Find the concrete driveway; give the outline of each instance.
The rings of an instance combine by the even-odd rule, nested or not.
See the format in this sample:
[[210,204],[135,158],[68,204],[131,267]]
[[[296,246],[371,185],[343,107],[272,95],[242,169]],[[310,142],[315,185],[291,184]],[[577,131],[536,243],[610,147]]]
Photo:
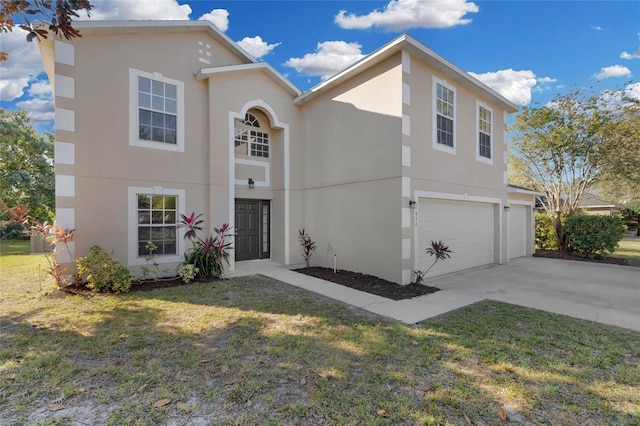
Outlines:
[[640,331],[640,268],[634,267],[530,257],[515,259],[504,265],[494,265],[428,279],[426,283],[461,296],[491,299],[622,327]]

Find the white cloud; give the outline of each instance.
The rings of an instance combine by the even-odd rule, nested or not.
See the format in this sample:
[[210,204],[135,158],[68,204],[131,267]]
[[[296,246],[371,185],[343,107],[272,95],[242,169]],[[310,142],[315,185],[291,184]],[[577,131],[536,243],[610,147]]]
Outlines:
[[267,42],[263,41],[260,36],[253,37],[246,37],[236,43],[239,45],[256,59],[260,59],[261,58],[270,52],[276,47],[280,45],[281,43],[268,44]]
[[444,28],[471,23],[471,19],[463,17],[468,13],[474,13],[480,10],[475,3],[465,0],[391,0],[382,11],[376,9],[365,15],[348,14],[344,9],[340,11],[333,20],[341,27],[347,29],[367,29],[373,27],[379,27],[388,31],[401,31],[411,28]]
[[553,83],[558,81],[557,79],[549,77],[544,77],[537,79],[537,82],[540,83]]
[[[91,12],[90,20],[188,20],[192,10],[188,4],[179,5],[176,0],[94,0],[92,2],[93,8]],[[86,13],[81,11],[79,19],[88,19]]]
[[53,122],[54,118],[54,104],[51,98],[44,99],[42,98],[34,98],[16,103],[16,106],[20,109],[26,110],[36,126],[44,123]]
[[27,33],[19,28],[14,28],[13,32],[5,33],[0,34],[0,43],[4,51],[8,52],[9,56],[9,60],[0,64],[0,99],[9,102],[14,100],[23,96],[30,83],[41,73],[45,71],[40,56],[37,42],[27,42],[26,37]]
[[595,78],[600,80],[603,79],[615,77],[623,77],[631,75],[631,71],[626,67],[619,65],[612,65],[614,66],[605,67],[601,68],[600,72],[594,75]]
[[[517,71],[512,69],[507,69],[494,72],[490,72],[479,74],[471,72],[469,74],[476,78],[515,104],[526,105],[531,102],[531,98],[532,90],[538,81],[533,71],[527,70],[521,70]],[[555,81],[556,80],[546,77],[540,80],[546,80],[545,82]]]
[[211,12],[204,14],[197,19],[200,20],[207,20],[213,23],[217,28],[223,32],[227,31],[229,23],[229,12],[224,9],[213,9]]
[[49,81],[37,81],[30,85],[28,92],[30,96],[44,98],[50,98],[54,95]]
[[638,49],[632,53],[627,53],[629,52],[624,51],[620,54],[620,58],[629,60],[634,59],[640,59],[640,48]]
[[313,76],[319,76],[324,80],[353,64],[365,56],[361,51],[361,45],[357,43],[348,43],[344,41],[326,41],[317,44],[316,52],[306,54],[301,58],[290,58],[284,65],[294,68],[298,72],[304,75]]

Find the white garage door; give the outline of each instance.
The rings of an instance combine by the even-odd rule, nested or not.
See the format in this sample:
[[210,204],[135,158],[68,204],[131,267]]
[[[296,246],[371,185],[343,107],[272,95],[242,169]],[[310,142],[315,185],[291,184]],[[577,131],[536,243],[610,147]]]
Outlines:
[[418,214],[418,250],[417,257],[418,269],[424,271],[432,264],[436,258],[425,253],[425,249],[430,246],[431,241],[443,241],[453,252],[450,259],[440,262],[430,271],[428,276],[439,275],[479,266],[493,263],[494,239],[494,205],[489,203],[427,199],[420,199]]
[[509,213],[509,260],[514,258],[526,256],[526,233],[527,229],[526,218],[527,207],[522,205],[511,205]]

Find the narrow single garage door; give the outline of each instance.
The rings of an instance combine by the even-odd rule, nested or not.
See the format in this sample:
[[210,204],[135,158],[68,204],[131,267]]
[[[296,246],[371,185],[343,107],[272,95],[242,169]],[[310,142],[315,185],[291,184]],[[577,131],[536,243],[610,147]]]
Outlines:
[[494,204],[487,203],[430,199],[420,199],[418,214],[418,245],[417,262],[419,270],[426,270],[433,262],[435,258],[426,254],[425,249],[434,241],[442,240],[453,252],[450,259],[440,262],[429,272],[429,276],[439,275],[493,263],[494,241]]
[[514,258],[526,256],[526,238],[527,224],[526,219],[527,207],[522,205],[511,205],[509,213],[509,260]]

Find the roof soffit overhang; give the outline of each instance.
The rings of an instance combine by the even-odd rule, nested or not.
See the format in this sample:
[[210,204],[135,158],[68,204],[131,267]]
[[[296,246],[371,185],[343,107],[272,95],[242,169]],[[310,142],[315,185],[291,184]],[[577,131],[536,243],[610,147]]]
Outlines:
[[197,81],[198,80],[203,80],[217,75],[230,74],[236,74],[250,72],[262,72],[286,90],[292,97],[296,97],[300,96],[302,92],[284,77],[268,64],[263,62],[258,63],[222,66],[214,67],[205,67],[200,69],[194,74]]
[[498,93],[425,46],[409,35],[403,34],[348,68],[314,87],[297,98],[294,103],[301,105],[308,102],[314,98],[358,74],[359,74],[398,53],[404,51],[434,69],[445,75],[448,80],[466,88],[473,92],[481,94],[483,98],[500,107],[509,113],[517,112],[518,107]]
[[230,50],[233,53],[243,62],[248,63],[255,63],[258,61],[221,31],[210,22],[205,20],[195,21],[182,20],[174,21],[86,21],[74,21],[74,28],[78,29],[81,34],[131,34],[142,33],[146,34],[161,33],[177,33],[205,31],[214,39]]
[[527,195],[538,196],[542,196],[545,194],[544,193],[529,189],[523,187],[519,187],[514,185],[508,184],[507,187],[507,192],[510,193]]

